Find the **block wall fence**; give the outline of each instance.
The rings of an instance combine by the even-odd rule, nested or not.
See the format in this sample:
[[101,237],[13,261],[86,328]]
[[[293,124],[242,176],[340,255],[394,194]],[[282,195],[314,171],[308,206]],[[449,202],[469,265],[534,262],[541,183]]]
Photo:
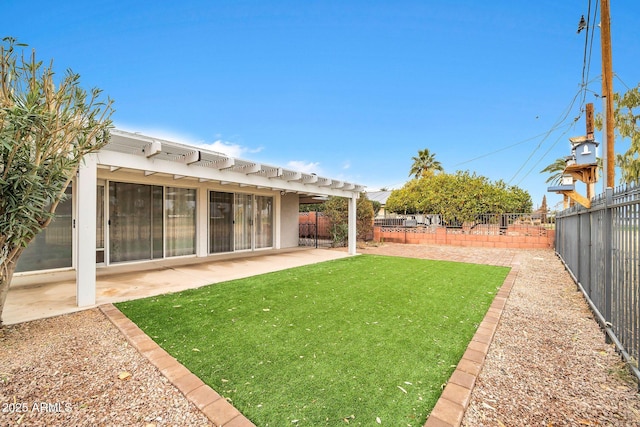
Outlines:
[[[496,225],[488,226],[481,225],[473,229],[468,227],[456,228],[448,228],[440,226],[420,227],[411,227],[373,226],[373,241],[412,244],[428,244],[479,247],[513,248],[524,249],[543,249],[554,248],[555,242],[555,230],[538,225],[511,224],[507,227],[501,229]],[[315,212],[307,212],[299,214],[299,224],[314,224],[312,228],[300,226],[301,237],[307,237],[306,233],[311,232],[315,233],[315,224],[317,224],[318,238],[330,238],[328,218],[321,214],[316,218]]]
[[555,230],[548,230],[542,227],[531,227],[511,226],[502,233],[489,234],[466,232],[462,230],[451,231],[444,227],[428,228],[379,227],[374,228],[374,242],[387,242],[411,244],[427,244],[478,247],[513,248],[524,249],[543,249],[554,248],[555,238]]

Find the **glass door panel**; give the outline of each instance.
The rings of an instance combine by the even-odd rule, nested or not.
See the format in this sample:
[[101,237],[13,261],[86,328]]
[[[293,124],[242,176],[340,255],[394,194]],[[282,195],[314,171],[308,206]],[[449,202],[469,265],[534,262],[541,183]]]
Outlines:
[[73,218],[72,187],[70,184],[65,191],[66,198],[60,202],[56,210],[54,218],[47,228],[40,232],[35,237],[24,250],[18,261],[15,272],[21,272],[70,267],[72,266],[72,240],[73,236],[72,225]]
[[196,190],[192,189],[166,187],[165,212],[166,234],[166,257],[195,254],[196,238]]
[[234,230],[234,236],[235,250],[248,250],[252,249],[252,228],[253,223],[252,206],[252,195],[248,194],[235,194],[235,199]]
[[109,254],[111,262],[117,262],[158,258],[162,257],[163,228],[162,224],[163,218],[162,211],[163,187],[127,183],[109,182]]
[[267,248],[273,246],[273,198],[265,196],[255,196],[256,201],[255,236],[255,248]]
[[233,193],[215,192],[209,192],[209,253],[216,253],[229,252],[233,251],[233,205],[234,197]]

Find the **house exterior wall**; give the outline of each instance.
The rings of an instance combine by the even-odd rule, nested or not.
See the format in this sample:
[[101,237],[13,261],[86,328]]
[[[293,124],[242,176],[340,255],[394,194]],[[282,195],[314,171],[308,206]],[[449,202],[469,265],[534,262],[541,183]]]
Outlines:
[[280,223],[281,235],[281,248],[297,247],[299,239],[299,218],[299,195],[292,193],[287,193],[281,197]]

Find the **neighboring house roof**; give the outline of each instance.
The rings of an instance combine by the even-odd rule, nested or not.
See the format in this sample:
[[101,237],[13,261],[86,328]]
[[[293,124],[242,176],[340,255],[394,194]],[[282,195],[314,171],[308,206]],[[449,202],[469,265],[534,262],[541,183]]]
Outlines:
[[380,203],[380,204],[384,206],[385,205],[387,200],[391,193],[391,191],[374,191],[370,192],[366,192],[367,198],[372,201],[376,201]]
[[[215,181],[225,184],[235,184],[245,187],[267,188],[310,196],[331,196],[350,197],[364,191],[365,186],[276,166],[235,158],[225,154],[190,145],[182,144],[153,137],[114,129],[111,133],[111,140],[107,145],[97,152],[98,164],[115,170],[119,169],[142,170],[147,175],[158,173],[173,175],[175,180],[184,177],[196,178],[202,181]],[[121,156],[126,153],[130,156]]]

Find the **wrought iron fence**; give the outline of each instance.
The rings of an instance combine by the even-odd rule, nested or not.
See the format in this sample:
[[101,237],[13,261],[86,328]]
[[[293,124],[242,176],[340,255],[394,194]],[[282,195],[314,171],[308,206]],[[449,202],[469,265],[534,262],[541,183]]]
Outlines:
[[593,200],[590,210],[577,205],[556,215],[556,251],[562,260],[580,289],[585,295],[608,339],[615,343],[621,355],[629,365],[631,370],[639,380],[638,361],[640,357],[640,316],[639,299],[640,277],[640,187],[624,187],[608,190]]
[[501,214],[476,214],[473,219],[464,221],[456,219],[445,220],[439,214],[419,215],[397,215],[390,218],[374,219],[374,226],[385,227],[407,227],[428,228],[445,227],[448,233],[455,234],[500,235],[545,235],[552,226],[545,218],[538,214],[522,213],[505,213]]
[[[306,247],[330,247],[333,243],[328,230],[328,225],[324,217],[320,214],[309,215],[308,213],[301,213],[300,217],[308,221],[314,221],[312,222],[300,222],[299,225],[299,234],[298,232],[299,240],[298,245]],[[312,218],[306,218],[310,216]]]

